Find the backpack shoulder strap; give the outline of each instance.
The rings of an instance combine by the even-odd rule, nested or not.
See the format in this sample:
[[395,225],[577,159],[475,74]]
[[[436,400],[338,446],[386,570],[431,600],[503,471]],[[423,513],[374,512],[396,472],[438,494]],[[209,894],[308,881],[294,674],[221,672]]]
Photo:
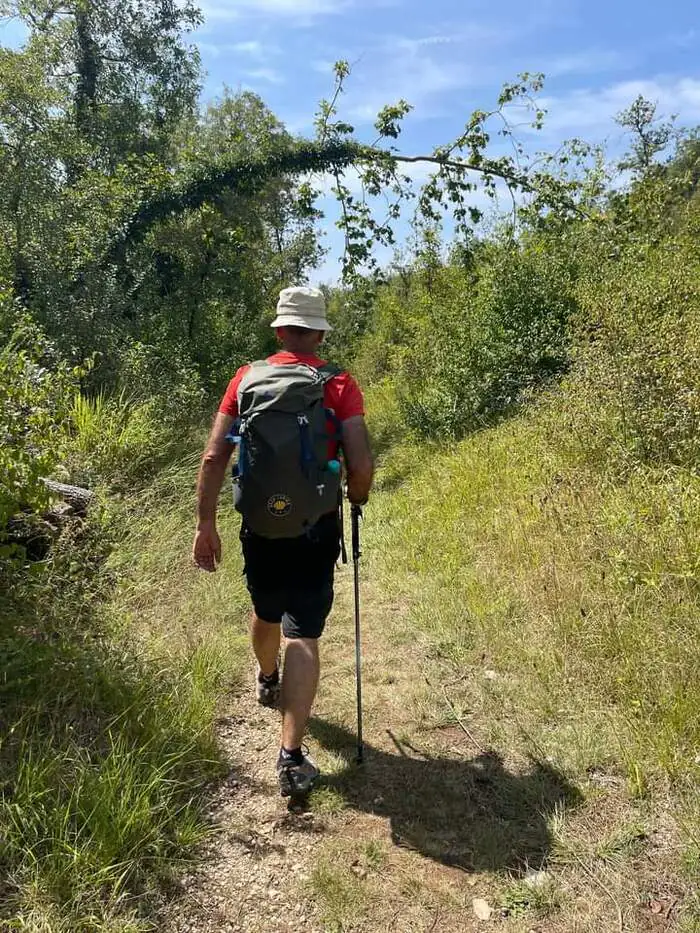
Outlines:
[[321,378],[324,385],[331,381],[334,378],[342,374],[344,370],[332,363],[325,363],[322,367],[318,367],[317,371]]
[[266,359],[262,359],[247,363],[246,371],[241,381],[242,384],[250,380],[251,375],[254,375],[256,371],[271,366]]
[[[346,371],[332,363],[327,363],[317,369],[324,387],[334,378]],[[337,442],[342,445],[342,424],[332,409],[326,408],[325,410],[327,418],[334,426],[334,431],[329,437],[329,439]]]

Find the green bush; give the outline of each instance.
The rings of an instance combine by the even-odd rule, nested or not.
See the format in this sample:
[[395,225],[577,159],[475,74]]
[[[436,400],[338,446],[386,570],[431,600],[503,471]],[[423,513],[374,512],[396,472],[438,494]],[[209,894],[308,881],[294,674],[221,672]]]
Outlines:
[[700,462],[700,250],[698,246],[700,230],[700,205],[690,207],[678,232],[656,245],[633,245],[598,275],[583,278],[578,287],[584,332],[578,355],[576,375],[569,389],[573,439],[589,458],[614,462],[627,468],[638,463],[657,464],[670,463],[693,468]]
[[422,325],[421,306],[414,300],[408,300],[408,295],[402,294],[397,285],[394,284],[380,289],[375,296],[370,323],[363,335],[356,345],[357,349],[356,355],[352,363],[353,370],[364,385],[368,386],[388,376],[395,376],[400,369],[401,361],[413,344]]
[[47,503],[47,493],[40,479],[50,475],[60,457],[62,444],[61,435],[74,389],[77,373],[52,358],[51,348],[33,322],[21,312],[8,291],[0,291],[0,545],[8,520],[20,510],[39,510]]
[[423,437],[455,438],[480,427],[509,408],[529,389],[569,366],[570,320],[576,309],[573,274],[565,252],[553,250],[547,242],[534,239],[520,248],[504,241],[481,251],[478,259],[467,267],[455,264],[423,271],[419,269],[379,291],[372,323],[360,343],[355,368],[366,385],[390,375],[395,383],[403,424]]
[[128,344],[121,355],[118,380],[123,392],[137,402],[157,402],[160,408],[159,418],[174,428],[200,423],[205,398],[205,392],[195,367],[181,356],[176,348],[158,347],[135,341]]

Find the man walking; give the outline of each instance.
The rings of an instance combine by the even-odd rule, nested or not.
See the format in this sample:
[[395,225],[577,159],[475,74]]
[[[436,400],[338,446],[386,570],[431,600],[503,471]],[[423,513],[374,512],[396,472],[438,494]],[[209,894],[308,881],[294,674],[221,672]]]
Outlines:
[[[241,540],[247,584],[253,604],[252,643],[257,660],[256,696],[263,706],[281,705],[283,712],[281,744],[277,772],[283,797],[306,795],[319,776],[319,770],[301,746],[318,685],[320,664],[317,645],[333,603],[334,570],[340,551],[338,512],[336,502],[339,479],[339,445],[344,453],[348,498],[352,504],[364,504],[372,486],[373,464],[364,417],[362,393],[352,376],[325,363],[317,354],[325,334],[329,330],[323,294],[314,288],[288,288],[281,293],[273,323],[282,351],[261,362],[242,367],[230,383],[217,414],[202,461],[198,483],[198,512],[193,554],[197,566],[213,573],[221,559],[221,543],[216,527],[216,505],[232,452],[231,432],[240,419],[241,444],[238,460],[238,507],[243,516]],[[282,629],[286,647],[283,677],[278,669]]]

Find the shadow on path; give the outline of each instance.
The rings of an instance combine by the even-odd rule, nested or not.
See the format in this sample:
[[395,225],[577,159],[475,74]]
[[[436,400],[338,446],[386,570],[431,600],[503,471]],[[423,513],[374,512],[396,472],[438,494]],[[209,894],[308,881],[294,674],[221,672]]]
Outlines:
[[540,869],[546,862],[553,845],[547,821],[556,809],[577,806],[583,799],[580,791],[549,763],[532,760],[527,771],[516,773],[510,772],[497,752],[488,752],[471,759],[432,757],[410,747],[411,754],[392,736],[397,749],[395,754],[366,745],[366,763],[361,767],[354,766],[355,736],[345,729],[316,717],[310,724],[310,733],[323,746],[348,760],[348,769],[325,779],[326,785],[336,788],[352,808],[389,819],[393,843],[413,849],[433,860],[468,871],[492,871],[505,869],[523,873],[529,868]]

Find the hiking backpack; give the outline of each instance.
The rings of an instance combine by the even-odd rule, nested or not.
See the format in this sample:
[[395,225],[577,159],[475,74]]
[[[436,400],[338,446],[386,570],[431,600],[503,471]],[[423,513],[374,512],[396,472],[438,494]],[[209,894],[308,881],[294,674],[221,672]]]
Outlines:
[[341,480],[339,463],[328,458],[329,443],[340,438],[340,434],[329,434],[328,420],[340,427],[332,412],[324,407],[324,387],[342,371],[329,363],[319,368],[303,363],[276,365],[263,360],[253,363],[241,381],[238,391],[238,435],[231,438],[238,446],[238,460],[233,469],[234,505],[243,517],[245,526],[258,535],[269,538],[295,538],[307,532],[325,514],[337,508]]

